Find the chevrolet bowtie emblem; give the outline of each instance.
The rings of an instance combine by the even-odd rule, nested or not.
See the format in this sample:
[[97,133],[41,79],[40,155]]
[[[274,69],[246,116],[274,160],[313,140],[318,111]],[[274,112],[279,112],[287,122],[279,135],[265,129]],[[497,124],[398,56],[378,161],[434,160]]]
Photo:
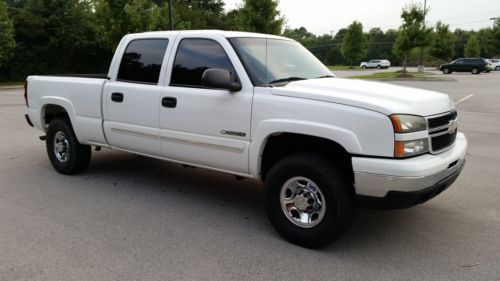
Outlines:
[[457,119],[454,119],[449,122],[448,134],[450,134],[450,135],[455,133],[457,129],[458,125],[458,123]]

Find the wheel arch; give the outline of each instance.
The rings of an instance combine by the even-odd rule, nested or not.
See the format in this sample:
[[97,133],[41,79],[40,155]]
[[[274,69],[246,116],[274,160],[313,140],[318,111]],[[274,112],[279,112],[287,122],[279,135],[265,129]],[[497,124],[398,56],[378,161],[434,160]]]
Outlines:
[[63,98],[57,97],[45,97],[41,99],[42,106],[40,112],[40,119],[42,128],[45,133],[47,128],[51,121],[57,118],[66,118],[69,120],[70,124],[69,124],[73,130],[79,142],[81,139],[77,130],[75,130],[76,117],[74,108],[71,102]]
[[[299,152],[316,152],[323,153],[334,160],[336,155],[341,159],[342,166],[347,166],[350,173],[352,173],[352,165],[350,161],[352,154],[359,154],[362,150],[361,145],[355,134],[342,128],[334,127],[328,125],[312,123],[310,124],[301,124],[308,122],[294,121],[290,120],[286,122],[285,121],[266,121],[267,125],[262,123],[251,144],[249,165],[251,174],[263,180],[270,167],[277,161],[283,157],[292,153]],[[281,130],[273,130],[273,129],[281,128]]]

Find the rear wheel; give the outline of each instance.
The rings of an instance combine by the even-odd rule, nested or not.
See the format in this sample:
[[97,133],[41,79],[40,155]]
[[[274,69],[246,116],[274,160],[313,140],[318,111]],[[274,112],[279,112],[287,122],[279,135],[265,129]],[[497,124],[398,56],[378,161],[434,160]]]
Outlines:
[[479,74],[479,72],[478,68],[473,68],[471,72],[473,74]]
[[381,65],[378,65],[377,68],[380,69],[382,68]]
[[495,69],[495,70],[499,71],[500,70],[500,66],[496,66]]
[[299,245],[311,248],[317,248],[333,242],[346,231],[352,220],[354,208],[352,186],[344,173],[327,159],[317,154],[301,153],[286,157],[274,165],[269,172],[265,180],[266,188],[266,211],[269,219],[278,232],[286,239]]
[[89,163],[91,156],[91,147],[87,145],[83,145],[79,143],[74,133],[69,120],[65,118],[63,119],[56,119],[50,122],[49,126],[46,133],[46,147],[49,159],[54,168],[60,173],[68,175],[79,173],[86,169]]

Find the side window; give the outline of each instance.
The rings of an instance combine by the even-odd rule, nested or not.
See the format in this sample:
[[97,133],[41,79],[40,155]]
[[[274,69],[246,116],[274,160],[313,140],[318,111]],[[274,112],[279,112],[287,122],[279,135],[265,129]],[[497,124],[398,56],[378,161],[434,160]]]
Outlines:
[[458,64],[463,64],[464,63],[464,59],[458,59],[458,61],[457,59],[455,63]]
[[212,68],[225,69],[231,72],[232,76],[236,77],[235,71],[227,55],[221,45],[215,41],[207,39],[202,39],[188,38],[181,41],[179,45],[175,59],[171,78],[170,85],[185,86],[198,87],[202,87],[202,75],[205,70]]
[[121,61],[118,73],[117,80],[122,81],[140,83],[157,84],[159,79],[161,67],[168,43],[168,39],[141,39],[130,42],[126,49]]

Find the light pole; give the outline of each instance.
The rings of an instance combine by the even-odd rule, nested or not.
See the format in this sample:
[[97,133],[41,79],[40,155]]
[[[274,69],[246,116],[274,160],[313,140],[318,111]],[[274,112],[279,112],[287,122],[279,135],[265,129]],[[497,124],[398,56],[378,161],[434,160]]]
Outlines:
[[[423,61],[423,47],[424,46],[420,47],[420,56],[419,63],[418,72],[424,72]],[[426,8],[426,0],[424,0],[424,15],[423,22],[424,28],[425,30],[425,26]]]
[[168,0],[169,2],[169,10],[168,14],[169,20],[169,29],[172,30],[173,30],[173,26],[172,13],[172,0]]
[[499,19],[500,19],[500,17],[493,17],[489,19],[493,21],[493,29],[495,26],[495,21]]

